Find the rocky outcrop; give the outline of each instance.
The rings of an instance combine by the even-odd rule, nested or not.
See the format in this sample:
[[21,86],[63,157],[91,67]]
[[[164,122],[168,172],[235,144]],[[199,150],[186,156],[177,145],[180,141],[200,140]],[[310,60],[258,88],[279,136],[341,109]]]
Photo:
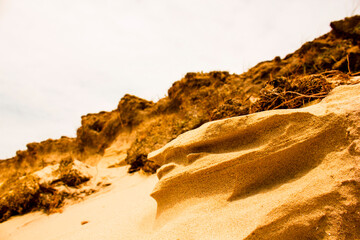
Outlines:
[[[157,172],[159,181],[151,196],[158,202],[157,223],[160,230],[154,239],[162,239],[170,233],[173,238],[184,237],[181,229],[186,228],[188,239],[231,239],[357,239],[360,233],[360,130],[358,122],[360,121],[360,84],[349,86],[342,86],[335,89],[319,104],[295,110],[275,110],[210,122],[197,129],[184,133],[160,149],[149,154],[149,159],[162,166]],[[204,231],[205,227],[216,231]]]

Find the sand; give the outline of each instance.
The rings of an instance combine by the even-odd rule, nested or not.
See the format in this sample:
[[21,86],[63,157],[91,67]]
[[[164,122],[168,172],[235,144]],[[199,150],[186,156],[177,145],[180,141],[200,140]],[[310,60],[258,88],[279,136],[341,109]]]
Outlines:
[[176,239],[358,239],[360,232],[360,140],[360,85],[338,87],[321,103],[301,109],[270,111],[206,123],[199,128],[185,133],[162,148],[149,154],[149,159],[164,166],[157,171],[160,180],[152,194],[158,204],[156,225],[162,229],[156,232],[153,239],[164,239],[170,235]]
[[337,88],[319,104],[296,110],[278,110],[259,113],[207,123],[197,129],[185,133],[160,149],[150,154],[148,158],[162,165],[155,176],[145,176],[139,173],[131,175],[126,174],[127,167],[111,169],[99,168],[102,175],[107,175],[112,185],[81,202],[64,208],[64,212],[50,215],[35,213],[14,217],[0,225],[0,240],[43,239],[175,239],[189,240],[197,239],[359,239],[360,229],[360,84],[351,86],[342,86]]
[[[156,211],[156,201],[149,196],[157,180],[156,176],[145,176],[138,173],[131,175],[127,174],[127,167],[110,169],[99,169],[99,171],[108,171],[101,174],[107,174],[113,184],[107,188],[91,196],[87,199],[77,204],[65,207],[62,213],[57,213],[49,215],[37,212],[11,218],[10,220],[0,224],[0,240],[8,239],[19,240],[25,239],[50,240],[71,239],[75,240],[88,239],[141,239],[151,230]],[[89,222],[82,226],[83,221]]]

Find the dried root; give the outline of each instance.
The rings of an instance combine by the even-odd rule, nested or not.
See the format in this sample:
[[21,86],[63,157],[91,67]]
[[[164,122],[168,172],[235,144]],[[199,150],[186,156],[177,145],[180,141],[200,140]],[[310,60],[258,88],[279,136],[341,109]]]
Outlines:
[[265,87],[261,91],[259,99],[250,107],[250,113],[254,113],[256,112],[277,109],[289,109],[302,107],[306,104],[315,100],[324,98],[333,88],[339,85],[348,84],[350,80],[349,76],[339,71],[329,71],[324,73],[305,76],[300,76],[290,79],[292,78],[281,77],[270,80]]

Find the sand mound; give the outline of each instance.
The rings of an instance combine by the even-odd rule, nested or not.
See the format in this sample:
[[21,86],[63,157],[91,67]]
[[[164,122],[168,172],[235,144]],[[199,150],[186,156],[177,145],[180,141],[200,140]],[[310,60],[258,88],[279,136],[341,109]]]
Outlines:
[[279,110],[264,112],[207,123],[197,129],[185,133],[162,148],[150,154],[149,159],[162,166],[158,171],[159,181],[152,194],[158,205],[156,225],[157,231],[153,239],[168,239],[169,234],[174,239],[345,239],[356,239],[360,234],[360,170],[359,166],[360,154],[360,106],[360,85],[338,87],[320,103],[309,107],[295,110]]

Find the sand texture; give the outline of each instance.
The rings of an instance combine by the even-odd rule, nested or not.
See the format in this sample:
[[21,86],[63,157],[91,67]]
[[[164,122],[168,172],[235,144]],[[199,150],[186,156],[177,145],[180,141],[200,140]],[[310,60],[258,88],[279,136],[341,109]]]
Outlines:
[[275,110],[210,122],[181,135],[160,149],[149,154],[149,159],[162,166],[157,172],[158,181],[155,175],[147,176],[137,173],[130,175],[126,173],[127,167],[110,169],[102,168],[97,169],[103,175],[109,174],[108,181],[113,183],[110,187],[77,204],[65,207],[63,212],[50,215],[41,214],[37,212],[12,218],[0,225],[0,240],[45,239],[63,240],[76,239],[161,239],[168,240],[221,239],[360,239],[360,84],[356,85],[337,87],[320,103],[302,109],[290,110]]
[[57,213],[48,215],[38,212],[36,212],[21,216],[13,217],[9,220],[0,224],[0,240],[28,240],[32,239],[41,240],[96,240],[100,239],[104,240],[121,239],[143,239],[152,228],[152,222],[155,217],[156,207],[156,202],[149,195],[157,181],[156,176],[143,176],[138,173],[131,176],[127,173],[127,167],[112,169],[99,169],[99,175],[107,175],[107,182],[112,182],[113,184],[83,201],[64,208],[62,213]]
[[159,182],[152,193],[158,204],[156,225],[160,230],[153,239],[170,239],[165,236],[172,235],[171,239],[360,239],[360,173],[359,169],[360,151],[360,85],[339,87],[320,103],[309,107],[296,110],[276,110],[211,122],[205,124],[199,128],[183,134],[162,148],[150,154],[149,159],[163,165],[158,171]]

